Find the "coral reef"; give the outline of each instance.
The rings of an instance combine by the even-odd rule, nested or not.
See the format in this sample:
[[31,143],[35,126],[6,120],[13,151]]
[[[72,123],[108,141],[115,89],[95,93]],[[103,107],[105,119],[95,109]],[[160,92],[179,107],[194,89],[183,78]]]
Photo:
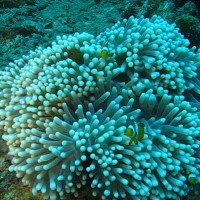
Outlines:
[[199,23],[200,16],[198,2],[200,1],[190,1],[188,0],[182,1],[164,0],[166,1],[161,0],[157,1],[151,0],[137,0],[133,1],[128,4],[126,4],[124,9],[122,9],[122,15],[125,19],[133,15],[139,17],[143,15],[146,17],[150,17],[155,14],[162,16],[165,19],[170,23],[175,22],[180,29],[180,31],[186,38],[190,40],[191,44],[191,46],[196,46],[199,48],[200,44],[198,39],[199,35],[200,28]]
[[189,48],[189,41],[182,36],[174,24],[171,25],[156,15],[149,19],[131,17],[115,24],[114,26],[95,37],[87,33],[59,36],[52,46],[46,48],[40,47],[19,59],[0,72],[0,131],[9,148],[9,152],[12,157],[12,165],[8,168],[15,172],[25,185],[32,187],[33,195],[39,192],[43,193],[45,199],[59,199],[66,198],[67,194],[80,198],[85,187],[89,188],[93,197],[99,199],[171,199],[179,199],[190,193],[200,183],[200,156],[199,152],[200,138],[200,130],[199,81],[200,52],[195,47]]
[[[20,58],[24,54],[28,54],[29,51],[35,49],[36,46],[41,46],[46,47],[50,45],[50,41],[55,40],[56,35],[70,34],[84,31],[93,34],[98,34],[118,21],[131,16],[139,17],[143,15],[148,18],[155,14],[160,15],[170,23],[175,22],[185,15],[189,15],[194,18],[193,22],[198,21],[200,17],[198,4],[199,1],[187,1],[161,0],[157,1],[143,0],[122,0],[118,1],[114,0],[101,0],[99,4],[92,0],[83,1],[81,0],[70,0],[66,1],[56,0],[22,0],[18,1],[6,0],[2,0],[0,7],[0,17],[1,21],[0,30],[0,67],[7,66],[7,63]],[[194,39],[199,37],[199,24],[196,25],[191,24],[181,32],[189,39],[192,45],[199,46],[199,40]],[[192,27],[192,31],[191,33],[190,27]]]
[[[57,35],[70,34],[77,32],[88,32],[93,34],[97,34],[113,24],[118,20],[121,19],[118,7],[123,7],[127,0],[122,0],[119,5],[113,2],[107,1],[98,4],[93,0],[84,1],[76,0],[71,1],[49,0],[24,0],[18,1],[4,0],[1,8],[0,5],[0,17],[1,21],[0,30],[0,67],[4,67],[8,63],[21,57],[21,55],[26,54],[37,46],[41,46],[45,47],[51,44],[51,41],[55,39]],[[8,3],[5,2],[12,2],[12,8],[3,5]],[[20,1],[20,7],[14,7],[15,4],[19,4]],[[109,15],[111,11],[113,15]]]
[[33,5],[35,2],[35,0],[21,0],[17,1],[7,0],[1,0],[1,3],[0,8],[14,8],[19,7],[25,5]]

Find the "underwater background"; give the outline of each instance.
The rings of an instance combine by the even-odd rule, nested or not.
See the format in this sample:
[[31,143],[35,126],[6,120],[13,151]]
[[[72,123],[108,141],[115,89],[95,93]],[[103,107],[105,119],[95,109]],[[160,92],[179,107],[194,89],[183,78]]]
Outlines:
[[[0,67],[3,71],[11,61],[19,59],[39,46],[43,48],[50,46],[57,36],[72,34],[76,32],[80,33],[85,32],[96,36],[112,26],[117,22],[132,16],[139,18],[143,15],[146,18],[150,18],[155,14],[160,16],[170,24],[175,23],[185,38],[189,39],[190,43],[190,47],[196,46],[198,50],[200,46],[200,5],[199,1],[191,0],[108,0],[20,0],[16,1],[10,0],[0,0]],[[13,199],[20,200],[36,200],[43,199],[42,195],[32,196],[31,189],[21,183],[21,180],[16,178],[15,172],[9,172],[8,168],[11,164],[11,157],[7,154],[8,149],[5,143],[2,139],[1,134],[0,146],[0,200],[7,200]],[[88,195],[88,191],[86,187],[78,198],[69,196],[65,199],[76,199],[85,200],[94,199],[92,196]],[[186,196],[180,198],[184,200],[188,199],[195,200],[200,199],[199,194],[190,193]],[[199,183],[194,187],[200,188]]]

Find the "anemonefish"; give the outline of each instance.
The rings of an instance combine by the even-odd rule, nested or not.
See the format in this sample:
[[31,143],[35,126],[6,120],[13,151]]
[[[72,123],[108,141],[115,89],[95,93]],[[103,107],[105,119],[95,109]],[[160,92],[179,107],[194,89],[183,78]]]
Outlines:
[[195,175],[193,174],[189,174],[188,177],[188,181],[192,184],[196,184],[197,183],[197,179]]
[[111,51],[110,53],[107,49],[102,49],[101,53],[100,54],[101,57],[105,59],[106,58],[112,57],[114,55]]
[[129,137],[130,139],[129,145],[130,143],[131,145],[134,141],[134,144],[138,144],[138,140],[139,141],[144,137],[145,131],[145,124],[141,122],[138,123],[134,122],[134,124],[128,127],[125,132],[125,135]]

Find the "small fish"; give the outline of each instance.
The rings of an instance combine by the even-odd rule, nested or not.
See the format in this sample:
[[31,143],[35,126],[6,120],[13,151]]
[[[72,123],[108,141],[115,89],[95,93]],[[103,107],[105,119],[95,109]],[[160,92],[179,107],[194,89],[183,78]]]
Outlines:
[[195,175],[193,174],[189,174],[188,177],[188,181],[192,184],[196,184],[197,183],[197,179]]
[[138,125],[138,140],[141,140],[144,136],[145,132],[144,127],[145,127],[144,123],[141,123],[141,121]]
[[134,131],[133,128],[129,127],[126,129],[125,135],[129,137],[130,139],[129,146],[133,141],[136,145],[138,143],[137,140],[137,135]]
[[103,49],[100,54],[101,57],[104,58],[108,58],[113,56],[115,54],[107,51],[109,50],[105,49]]
[[125,134],[125,135],[129,137],[130,139],[129,145],[133,143],[137,145],[138,144],[138,140],[139,141],[144,137],[145,131],[145,124],[141,122],[138,123],[138,125],[135,121],[133,124],[133,126],[130,126],[126,129]]

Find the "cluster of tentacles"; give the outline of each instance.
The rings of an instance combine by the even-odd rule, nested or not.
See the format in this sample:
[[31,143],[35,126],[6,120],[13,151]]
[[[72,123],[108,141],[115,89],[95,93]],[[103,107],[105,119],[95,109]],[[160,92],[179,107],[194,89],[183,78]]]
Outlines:
[[200,82],[199,78],[200,52],[194,48],[188,49],[189,42],[179,32],[174,25],[170,25],[160,17],[154,15],[151,19],[133,18],[119,22],[96,37],[86,33],[57,37],[57,41],[52,43],[52,46],[45,49],[39,48],[13,63],[7,68],[0,72],[0,131],[7,143],[12,159],[10,170],[15,171],[25,185],[32,185],[32,193],[42,192],[45,199],[55,200],[64,198],[69,194],[79,197],[81,190],[87,186],[95,198],[104,199],[178,199],[195,189],[195,185],[200,183],[200,155],[199,151],[200,139]]

